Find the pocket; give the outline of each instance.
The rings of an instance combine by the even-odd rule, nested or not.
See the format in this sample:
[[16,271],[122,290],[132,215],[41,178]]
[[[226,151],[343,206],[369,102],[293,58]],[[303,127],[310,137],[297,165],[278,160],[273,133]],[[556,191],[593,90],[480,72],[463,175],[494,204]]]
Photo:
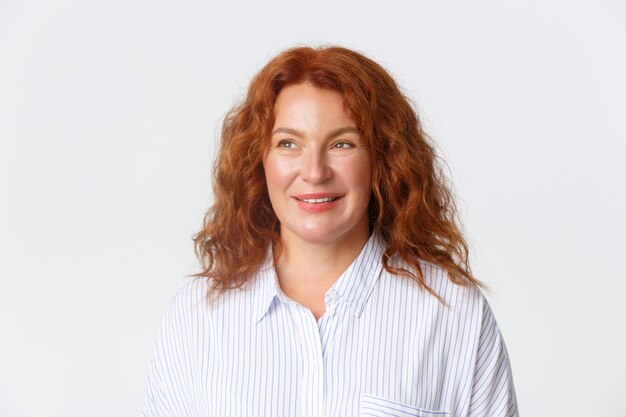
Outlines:
[[449,417],[451,413],[442,411],[428,410],[411,405],[391,400],[370,394],[365,393],[361,393],[360,397],[359,416],[374,417]]

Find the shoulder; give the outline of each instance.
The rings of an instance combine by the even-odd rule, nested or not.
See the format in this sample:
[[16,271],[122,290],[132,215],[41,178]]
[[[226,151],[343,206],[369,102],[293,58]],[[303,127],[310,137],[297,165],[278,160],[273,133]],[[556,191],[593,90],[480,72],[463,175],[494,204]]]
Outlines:
[[187,327],[190,322],[202,320],[207,306],[207,297],[208,285],[205,279],[193,278],[182,283],[171,297],[167,308],[163,318],[164,326],[170,329],[179,329]]
[[210,322],[216,319],[220,320],[230,314],[241,314],[242,310],[250,309],[254,301],[256,293],[253,285],[248,285],[243,288],[235,288],[228,290],[223,293],[218,295],[216,291],[213,287],[211,281],[205,278],[194,278],[183,283],[174,294],[171,298],[168,310],[167,315],[174,316],[179,323],[192,321],[195,322]]
[[[436,292],[445,302],[445,304],[452,308],[458,308],[468,304],[476,304],[482,306],[486,301],[484,294],[478,286],[472,284],[468,285],[462,285],[454,283],[450,278],[448,271],[439,265],[428,261],[420,260],[419,265],[426,285]],[[393,262],[394,266],[403,268],[416,275],[415,269],[407,263],[396,258]],[[420,286],[419,290],[424,297],[436,299],[432,294]],[[416,288],[419,285],[415,283]]]
[[[402,287],[409,291],[411,301],[419,306],[420,314],[434,319],[441,318],[466,326],[477,328],[481,326],[483,311],[488,306],[485,295],[480,288],[475,285],[459,285],[450,280],[449,274],[442,266],[433,263],[420,260],[419,265],[426,285],[432,289],[443,300],[443,304],[432,294],[414,280],[403,276],[396,276],[385,271],[386,280],[391,281],[404,280]],[[403,268],[415,274],[415,269],[403,261],[394,260],[393,266]]]
[[188,309],[195,309],[206,304],[206,297],[208,289],[208,282],[204,279],[195,278],[181,284],[170,300],[170,309],[181,311]]
[[467,303],[474,303],[482,306],[486,299],[483,293],[479,287],[473,284],[465,285],[456,284],[450,278],[449,272],[442,267],[433,263],[428,262],[421,260],[420,265],[426,284],[436,292],[436,293],[443,298],[447,305],[452,307],[457,306],[457,307]]

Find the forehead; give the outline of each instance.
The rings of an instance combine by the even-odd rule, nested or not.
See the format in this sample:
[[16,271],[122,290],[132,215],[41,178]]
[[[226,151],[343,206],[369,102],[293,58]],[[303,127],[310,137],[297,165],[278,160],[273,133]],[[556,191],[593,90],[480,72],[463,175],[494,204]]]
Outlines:
[[[343,98],[338,92],[328,89],[321,89],[308,84],[289,85],[281,90],[275,102],[274,111],[275,121],[274,126],[277,127],[285,123],[304,125],[300,128],[311,127],[309,128],[335,125],[355,126],[354,121],[345,108]],[[283,126],[286,127],[296,127],[294,126]]]

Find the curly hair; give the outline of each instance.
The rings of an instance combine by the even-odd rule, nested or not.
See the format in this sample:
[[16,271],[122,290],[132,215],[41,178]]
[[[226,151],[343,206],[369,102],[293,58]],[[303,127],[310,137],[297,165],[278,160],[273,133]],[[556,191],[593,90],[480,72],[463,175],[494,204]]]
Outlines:
[[[336,91],[343,97],[345,107],[361,132],[372,166],[372,192],[369,205],[370,230],[378,229],[388,244],[382,259],[384,268],[391,273],[411,278],[441,301],[441,297],[427,285],[419,261],[434,263],[447,271],[450,280],[459,285],[485,286],[473,276],[469,264],[468,247],[461,232],[453,197],[431,140],[424,131],[416,111],[390,75],[376,62],[352,50],[335,46],[322,48],[300,47],[288,49],[273,58],[251,81],[245,99],[227,114],[222,125],[220,149],[213,170],[213,187],[215,202],[205,215],[202,229],[193,237],[195,253],[202,266],[202,271],[191,276],[208,278],[211,282],[209,293],[219,295],[232,288],[241,288],[264,263],[270,245],[280,250],[280,225],[270,203],[262,161],[269,144],[270,132],[274,122],[274,103],[281,89],[288,85],[303,83]],[[393,266],[391,260],[397,255],[409,268]]]

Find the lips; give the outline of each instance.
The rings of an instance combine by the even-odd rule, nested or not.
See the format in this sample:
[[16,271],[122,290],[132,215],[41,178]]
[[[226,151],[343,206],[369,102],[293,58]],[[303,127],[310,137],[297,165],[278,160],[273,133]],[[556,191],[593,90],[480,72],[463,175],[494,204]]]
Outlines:
[[293,196],[300,208],[308,212],[315,213],[319,213],[328,211],[334,208],[339,202],[343,196],[343,195],[335,193],[313,193],[311,194],[304,194]]
[[337,200],[344,196],[339,194],[333,193],[312,193],[308,194],[300,194],[293,197],[299,201],[311,204],[318,204],[332,202]]

